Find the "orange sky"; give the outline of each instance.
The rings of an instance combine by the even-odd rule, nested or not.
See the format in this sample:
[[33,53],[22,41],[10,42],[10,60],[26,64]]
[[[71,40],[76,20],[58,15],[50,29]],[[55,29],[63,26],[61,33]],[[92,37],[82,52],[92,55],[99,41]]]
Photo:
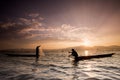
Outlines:
[[119,6],[120,1],[118,0],[108,0],[110,1],[104,0],[91,0],[93,1],[87,0],[75,0],[77,1],[69,0],[54,0],[48,1],[50,0],[43,1],[45,0],[33,1],[24,1],[14,2],[14,0],[13,1],[5,3],[7,2],[2,1],[2,4],[0,8],[2,11],[1,10],[0,21],[0,49],[19,48],[34,48],[38,45],[42,45],[44,49],[45,48],[53,49],[58,48],[63,48],[67,47],[84,45],[85,46],[103,46],[116,45],[120,45],[120,4]]

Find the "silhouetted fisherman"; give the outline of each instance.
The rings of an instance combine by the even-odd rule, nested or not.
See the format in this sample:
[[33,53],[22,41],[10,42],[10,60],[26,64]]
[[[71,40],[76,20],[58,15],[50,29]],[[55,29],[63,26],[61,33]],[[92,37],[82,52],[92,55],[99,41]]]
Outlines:
[[41,46],[37,46],[36,49],[36,63],[38,60],[40,55],[39,54],[39,47]]
[[70,55],[74,56],[74,57],[76,61],[78,57],[78,53],[73,49],[72,48],[72,52],[68,52],[73,54]]

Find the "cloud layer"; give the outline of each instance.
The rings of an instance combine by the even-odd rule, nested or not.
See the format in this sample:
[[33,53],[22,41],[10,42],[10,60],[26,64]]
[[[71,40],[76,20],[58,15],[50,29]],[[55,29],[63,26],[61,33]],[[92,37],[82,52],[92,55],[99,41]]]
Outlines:
[[62,24],[58,26],[47,26],[44,22],[44,18],[43,18],[38,14],[29,14],[28,17],[30,18],[25,18],[23,17],[19,18],[15,21],[9,21],[0,23],[0,34],[1,40],[10,39],[8,40],[15,39],[40,39],[38,40],[45,39],[49,39],[47,38],[52,39],[65,40],[69,39],[67,40],[80,40],[84,35],[89,33],[90,34],[91,34],[92,28],[84,27],[71,26],[70,24]]
[[[100,43],[104,44],[106,42],[110,42],[106,39],[112,40],[114,44],[114,39],[118,39],[116,41],[117,43],[119,39],[120,41],[119,32],[120,28],[119,27],[119,20],[116,20],[119,18],[115,18],[118,16],[112,16],[113,18],[103,25],[99,27],[94,26],[78,25],[80,26],[74,25],[63,23],[61,24],[56,26],[54,25],[52,26],[48,25],[46,21],[47,21],[46,18],[44,18],[37,13],[31,13],[33,14],[28,14],[28,16],[24,17],[17,18],[16,20],[11,20],[4,22],[1,21],[0,24],[0,36],[1,44],[7,44],[8,46],[13,45],[18,47],[17,45],[18,43],[20,47],[20,44],[25,46],[25,44],[34,45],[41,44],[46,44],[50,45],[58,43],[59,45],[62,44],[62,45],[66,43],[69,46],[74,44],[75,45],[80,45],[86,41],[88,41],[94,44],[95,45]],[[108,24],[111,23],[113,24]],[[114,21],[115,20],[117,21]],[[20,42],[22,43],[19,43]]]

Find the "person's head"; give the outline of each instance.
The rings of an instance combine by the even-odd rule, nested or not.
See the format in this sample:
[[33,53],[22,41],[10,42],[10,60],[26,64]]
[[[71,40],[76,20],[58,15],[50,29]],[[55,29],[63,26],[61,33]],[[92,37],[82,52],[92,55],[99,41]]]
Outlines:
[[41,46],[36,46],[39,47]]
[[74,51],[74,49],[71,50]]

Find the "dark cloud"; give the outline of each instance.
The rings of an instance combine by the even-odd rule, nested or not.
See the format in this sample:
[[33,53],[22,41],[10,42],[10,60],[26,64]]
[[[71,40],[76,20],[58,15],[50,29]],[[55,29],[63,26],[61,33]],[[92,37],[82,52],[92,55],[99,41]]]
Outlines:
[[9,26],[8,25],[6,29],[6,27],[4,28],[5,27],[0,27],[0,36],[1,38],[0,39],[4,39],[2,40],[9,39],[18,39],[25,38],[25,36],[31,35],[26,33],[27,34],[19,34],[20,31],[26,27],[22,25],[14,24],[16,25]]
[[33,19],[22,18],[18,18],[18,20],[13,22],[12,21],[8,22],[10,21],[6,22],[4,22],[0,23],[0,35],[1,39],[0,37],[1,40],[10,39],[19,39],[17,40],[21,39],[25,39],[31,37],[34,32],[33,33],[29,31],[25,31],[25,30],[30,29],[34,29],[38,28],[42,26],[42,23],[38,21],[42,21],[37,19],[31,18]]

